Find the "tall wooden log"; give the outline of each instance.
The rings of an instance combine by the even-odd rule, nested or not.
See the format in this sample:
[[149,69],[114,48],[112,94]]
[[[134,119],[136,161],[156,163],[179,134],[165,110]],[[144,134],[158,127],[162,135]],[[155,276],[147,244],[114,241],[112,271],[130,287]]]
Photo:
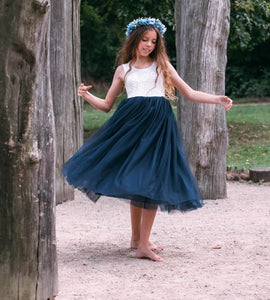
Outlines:
[[55,166],[54,141],[55,141],[54,120],[50,81],[49,40],[50,24],[49,1],[35,0],[1,0],[0,5],[0,116],[1,123],[0,138],[0,280],[0,299],[7,300],[20,299],[24,300],[41,299],[52,299],[56,293],[57,266],[56,262],[55,219],[55,194],[54,190]]
[[[180,75],[192,88],[206,92],[216,94],[224,94],[225,90],[225,70],[227,58],[226,56],[227,42],[229,31],[230,1],[208,0],[197,1],[195,0],[176,0],[175,5],[176,37],[177,59],[177,68]],[[180,94],[178,106],[178,118],[190,166],[195,176],[204,199],[226,198],[226,159],[225,155],[227,147],[227,129],[224,108],[217,105],[199,104],[188,101]]]
[[80,81],[80,33],[79,22],[80,0],[51,0],[51,41],[50,45],[51,61],[51,79],[53,103],[55,117],[56,139],[56,200],[57,204],[74,198],[74,192],[72,187],[66,182],[61,173],[61,169],[64,162],[68,160],[81,145],[83,141],[82,108],[82,102],[77,95],[77,88]]

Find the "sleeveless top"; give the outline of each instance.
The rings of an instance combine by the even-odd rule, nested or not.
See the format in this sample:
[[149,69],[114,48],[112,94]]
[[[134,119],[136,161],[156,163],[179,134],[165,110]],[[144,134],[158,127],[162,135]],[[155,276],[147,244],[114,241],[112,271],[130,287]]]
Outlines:
[[129,67],[129,63],[123,64],[122,65],[124,69],[125,77],[125,86],[128,98],[139,96],[150,97],[158,96],[165,97],[165,91],[162,74],[160,70],[158,70],[158,78],[156,82],[157,75],[156,66],[156,62],[153,62],[151,66],[141,69],[136,68],[132,66],[130,71],[128,73]]

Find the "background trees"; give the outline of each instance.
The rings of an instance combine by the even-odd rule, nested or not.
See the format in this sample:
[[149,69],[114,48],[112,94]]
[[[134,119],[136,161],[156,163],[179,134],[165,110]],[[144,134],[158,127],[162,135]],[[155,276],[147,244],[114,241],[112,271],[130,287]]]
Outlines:
[[[112,77],[115,56],[121,43],[125,36],[125,26],[133,19],[142,16],[146,16],[159,17],[167,27],[166,38],[167,48],[172,62],[176,67],[175,35],[174,12],[174,0],[161,1],[141,0],[129,3],[127,7],[125,0],[108,0],[101,3],[96,0],[83,0],[81,8],[82,59],[82,75],[84,80],[104,81],[109,82]],[[226,73],[226,93],[234,97],[241,97],[254,96],[259,97],[266,96],[270,96],[270,77],[269,73],[270,65],[270,59],[268,54],[270,47],[270,5],[269,1],[261,0],[231,0],[231,27],[228,45],[228,61]]]
[[[168,29],[166,36],[167,47],[172,63],[176,66],[174,10],[174,1],[154,1],[142,0],[130,3],[127,7],[123,1],[107,0],[102,5],[96,1],[84,0],[82,4],[82,22],[81,26],[82,38],[82,75],[84,80],[94,83],[94,87],[98,87],[97,82],[110,82],[113,72],[114,60],[119,47],[125,36],[125,27],[132,19],[142,16],[151,16],[158,17],[164,22]],[[263,0],[232,0],[228,2],[231,6],[230,21],[231,28],[228,45],[228,62],[226,72],[226,94],[232,97],[261,97],[270,96],[269,50],[270,44],[269,30],[270,18],[270,3]],[[224,170],[225,170],[226,132],[225,117],[222,112],[210,109],[211,118],[216,119],[217,127],[212,128],[213,124],[202,123],[201,126],[208,129],[198,130],[199,134],[197,138],[202,150],[201,157],[194,162],[190,162],[205,197],[209,198],[222,197],[226,194]],[[216,93],[224,93],[224,88],[208,68],[210,80],[204,79],[196,75],[196,82],[189,78],[187,70],[184,77],[194,88]],[[188,45],[188,38],[178,44],[177,54],[179,62],[183,63],[182,57],[188,61],[190,59],[197,60],[198,64],[191,64],[192,73],[197,71],[202,72],[210,66],[200,66],[200,56],[187,58],[186,52],[188,47],[195,50],[198,55],[198,44],[191,37]],[[179,115],[184,114],[187,121],[187,113],[201,116],[203,120],[205,112],[197,105],[198,111],[189,106],[193,105],[180,100],[183,111],[178,110]],[[219,174],[215,173],[211,166],[211,157],[207,151],[210,146],[222,154],[218,158],[222,167],[215,167]],[[188,154],[193,157],[194,143],[188,138],[188,134],[183,133]],[[204,58],[207,62],[211,61],[211,55],[215,56],[210,48],[211,45],[203,44],[206,54]],[[203,184],[205,177],[220,180],[219,184]],[[89,20],[88,15],[90,11],[95,18],[90,28],[84,21]],[[226,62],[224,62],[220,73],[223,81]],[[221,22],[224,17],[221,13],[215,22]],[[188,126],[182,120],[182,127],[186,130]],[[207,138],[202,134],[203,130],[210,134]],[[200,24],[194,19],[196,26],[200,28]],[[208,141],[208,145],[202,145],[203,141]],[[219,191],[214,191],[217,186],[221,187]],[[220,138],[220,144],[216,144],[217,138]],[[205,7],[202,1],[201,6],[202,11]],[[217,52],[220,44],[217,39]],[[208,172],[203,171],[203,168],[209,168]],[[198,167],[204,161],[205,166]],[[207,85],[212,80],[213,86]],[[224,38],[222,31],[219,37]],[[194,38],[199,39],[195,33]],[[213,64],[219,63],[217,59]],[[94,44],[97,37],[98,43]],[[226,53],[222,51],[224,58]],[[213,6],[214,10],[219,8]],[[86,44],[92,43],[90,47]]]
[[174,0],[161,1],[142,0],[126,2],[125,0],[107,0],[101,2],[97,0],[83,0],[81,7],[81,27],[82,71],[82,77],[86,80],[90,78],[96,81],[105,81],[110,82],[114,71],[114,63],[116,55],[125,37],[125,29],[128,23],[134,19],[139,17],[148,16],[159,17],[168,28],[166,35],[167,46],[172,58],[175,62],[175,39],[173,30],[174,22]]
[[[80,145],[80,103],[76,96],[76,86],[79,81],[78,61],[79,49],[77,33],[79,0],[67,1],[61,7],[58,0],[46,1],[36,0],[14,1],[2,0],[0,6],[0,117],[1,121],[0,144],[1,167],[0,178],[1,199],[0,204],[0,275],[1,297],[11,299],[52,299],[56,292],[56,275],[57,267],[55,243],[55,185],[59,190],[59,203],[64,195],[63,182],[58,187],[55,179],[55,169],[60,170],[61,164]],[[96,0],[84,0],[82,7],[82,59],[84,80],[90,77],[104,81],[110,80],[113,72],[113,62],[120,43],[125,34],[125,27],[129,21],[140,16],[157,16],[169,27],[166,36],[168,51],[174,65],[176,61],[174,41],[174,4],[172,0],[162,1],[142,0],[131,2],[111,0],[101,2]],[[232,29],[229,42],[229,62],[227,72],[227,85],[229,93],[240,96],[269,96],[269,22],[269,2],[261,0],[232,1]],[[55,14],[50,15],[49,3]],[[55,158],[55,148],[58,154]]]
[[261,97],[270,96],[270,58],[269,54],[270,46],[270,2],[263,0],[243,0],[245,1],[232,0],[231,17],[231,30],[229,38],[228,51],[228,61],[226,77],[226,81],[227,93],[234,96],[241,97],[251,97],[249,96]]

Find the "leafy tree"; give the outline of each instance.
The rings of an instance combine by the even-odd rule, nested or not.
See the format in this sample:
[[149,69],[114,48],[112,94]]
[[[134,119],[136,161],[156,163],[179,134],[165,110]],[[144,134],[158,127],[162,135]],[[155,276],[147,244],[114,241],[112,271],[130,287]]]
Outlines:
[[228,56],[228,61],[226,75],[226,90],[228,94],[237,97],[270,97],[270,59],[269,55],[270,45],[270,38],[269,40],[259,45],[252,50],[230,50]]
[[[127,24],[133,19],[146,16],[157,17],[166,25],[167,29],[166,36],[167,50],[173,64],[176,64],[175,36],[174,27],[174,0],[139,0],[126,2],[126,0],[107,0],[103,1],[93,0],[83,0],[81,7],[81,38],[82,76],[84,80],[92,79],[100,81],[110,82],[114,71],[114,61],[117,53],[125,37],[125,29]],[[228,45],[228,62],[226,76],[226,89],[227,93],[233,96],[269,96],[270,77],[269,70],[270,64],[268,59],[270,34],[270,2],[266,0],[231,0],[231,27]]]
[[161,19],[167,27],[166,38],[168,50],[173,62],[175,61],[175,45],[173,28],[174,24],[174,0],[159,1],[145,0],[131,1],[127,4],[125,0],[109,0],[101,2],[97,0],[83,0],[81,7],[81,40],[82,62],[82,76],[85,80],[90,77],[99,80],[110,81],[113,73],[114,61],[117,53],[125,37],[125,28],[129,22],[136,18],[146,16],[157,17]]
[[106,81],[110,80],[112,72],[113,61],[119,45],[117,16],[114,11],[110,10],[110,5],[105,10],[104,4],[101,6],[98,1],[90,1],[83,1],[81,8],[81,46],[82,68],[82,78],[92,77],[96,79],[102,79]]
[[226,79],[227,93],[233,96],[244,97],[252,96],[263,97],[270,95],[270,60],[269,56],[270,44],[270,2],[262,0],[235,0],[231,2],[231,29],[228,47],[228,61]]
[[263,0],[235,0],[231,2],[231,30],[229,40],[229,49],[244,50],[253,50],[257,46],[267,41],[270,37],[270,2]]

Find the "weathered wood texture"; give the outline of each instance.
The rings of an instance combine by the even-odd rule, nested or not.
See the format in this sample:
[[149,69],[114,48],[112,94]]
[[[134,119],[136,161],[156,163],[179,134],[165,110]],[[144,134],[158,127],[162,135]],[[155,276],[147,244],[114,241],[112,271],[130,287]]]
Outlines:
[[250,179],[255,182],[263,181],[264,182],[270,182],[270,167],[258,167],[256,168],[251,168],[250,171]]
[[50,15],[49,10],[49,1],[33,0],[1,0],[0,5],[0,116],[1,123],[0,138],[0,264],[0,299],[6,300],[21,299],[25,300],[38,299],[42,300],[52,299],[56,292],[57,267],[56,263],[54,178],[55,174],[54,133],[54,120],[50,81],[49,36]]
[[[208,0],[197,1],[195,0],[176,0],[175,5],[176,36],[177,58],[177,68],[180,75],[193,89],[215,94],[224,94],[225,90],[225,70],[227,58],[226,54],[227,42],[229,31],[230,1]],[[225,155],[227,147],[227,129],[224,108],[218,105],[200,104],[190,102],[180,95],[178,106],[178,119],[182,134],[190,166],[197,181],[201,192],[204,199],[226,198],[226,160]]]
[[82,102],[77,95],[77,88],[80,81],[80,35],[79,22],[80,0],[51,0],[51,41],[50,46],[51,60],[51,79],[53,103],[55,116],[56,144],[56,200],[57,204],[69,200],[74,199],[74,192],[72,187],[66,182],[61,173],[61,169],[64,162],[68,160],[81,145],[83,141],[82,106]]

